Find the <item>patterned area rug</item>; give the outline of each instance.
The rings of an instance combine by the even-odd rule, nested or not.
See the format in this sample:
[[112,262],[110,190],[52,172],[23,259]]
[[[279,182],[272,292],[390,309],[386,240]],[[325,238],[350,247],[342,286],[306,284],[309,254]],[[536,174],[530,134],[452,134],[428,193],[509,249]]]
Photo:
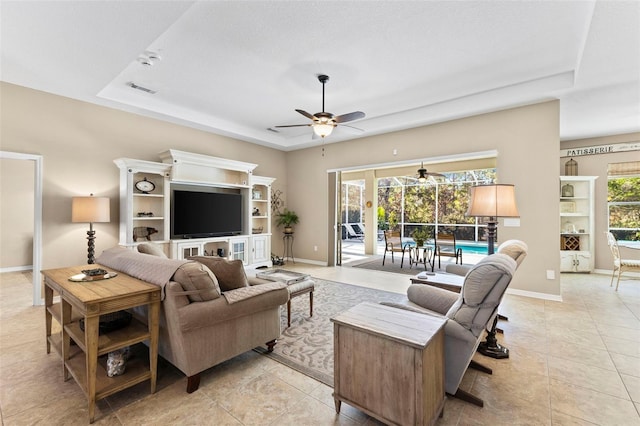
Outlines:
[[333,387],[333,325],[330,318],[362,302],[370,302],[377,303],[383,301],[398,302],[405,299],[405,295],[314,278],[315,282],[313,317],[309,317],[309,299],[307,294],[292,299],[291,327],[287,328],[286,304],[281,310],[281,321],[283,332],[272,353],[266,352],[266,347],[255,348],[257,351],[302,373]]

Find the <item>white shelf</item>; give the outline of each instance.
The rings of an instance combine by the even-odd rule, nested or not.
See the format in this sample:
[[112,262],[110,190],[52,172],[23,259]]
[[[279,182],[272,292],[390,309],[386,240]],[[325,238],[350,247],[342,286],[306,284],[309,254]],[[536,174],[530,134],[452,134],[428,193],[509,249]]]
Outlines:
[[[559,195],[560,209],[565,211],[560,212],[560,233],[561,238],[560,253],[560,272],[592,272],[594,267],[594,233],[595,229],[594,220],[595,215],[594,198],[595,176],[560,176]],[[563,189],[568,189],[574,196],[570,197],[562,196]],[[576,248],[570,250],[564,248]],[[577,232],[572,232],[573,228]]]

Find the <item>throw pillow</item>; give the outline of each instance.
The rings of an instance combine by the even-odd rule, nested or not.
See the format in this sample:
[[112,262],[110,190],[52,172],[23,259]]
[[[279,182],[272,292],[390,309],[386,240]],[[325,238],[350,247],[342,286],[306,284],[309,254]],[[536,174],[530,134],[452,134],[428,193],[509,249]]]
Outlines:
[[197,261],[207,266],[213,273],[216,277],[223,292],[243,287],[248,287],[249,285],[244,268],[244,266],[241,260],[228,260],[224,258],[209,256],[194,256],[188,258],[188,259]]
[[161,246],[153,243],[142,243],[137,246],[137,249],[140,253],[152,255],[164,258],[168,258],[168,257],[163,250]]
[[221,296],[220,287],[215,275],[203,264],[196,262],[189,262],[180,266],[176,271],[172,279],[180,284],[185,291],[195,291],[195,293],[187,295],[191,302],[201,302],[215,299]]

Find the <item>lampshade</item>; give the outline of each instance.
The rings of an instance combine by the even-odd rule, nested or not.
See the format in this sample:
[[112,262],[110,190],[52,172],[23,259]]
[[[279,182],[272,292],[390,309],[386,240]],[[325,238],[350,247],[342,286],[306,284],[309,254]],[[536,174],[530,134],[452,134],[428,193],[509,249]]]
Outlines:
[[487,185],[479,185],[471,188],[471,201],[466,216],[487,217],[519,217],[519,213],[516,205],[515,196],[515,189],[514,185],[506,184],[491,184]]
[[313,126],[313,130],[315,134],[323,138],[330,135],[332,133],[334,126],[334,124],[321,123],[315,123],[311,126]]
[[77,223],[87,223],[110,222],[110,199],[107,197],[91,197],[73,197],[72,202],[72,222]]

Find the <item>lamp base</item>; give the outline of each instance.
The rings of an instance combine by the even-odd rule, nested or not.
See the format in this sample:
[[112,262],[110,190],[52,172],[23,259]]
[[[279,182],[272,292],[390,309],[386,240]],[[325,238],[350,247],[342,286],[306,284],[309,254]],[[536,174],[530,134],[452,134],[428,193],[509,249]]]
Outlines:
[[94,264],[95,262],[95,231],[91,228],[87,233],[88,246],[87,263],[90,264]]
[[487,331],[487,336],[485,341],[480,343],[477,349],[481,354],[487,356],[497,359],[502,359],[509,358],[509,350],[501,345],[497,341],[496,335],[497,315],[494,319],[491,329]]
[[486,341],[480,343],[478,347],[477,351],[483,355],[497,359],[504,359],[509,358],[509,349],[497,343],[495,345],[491,345]]

